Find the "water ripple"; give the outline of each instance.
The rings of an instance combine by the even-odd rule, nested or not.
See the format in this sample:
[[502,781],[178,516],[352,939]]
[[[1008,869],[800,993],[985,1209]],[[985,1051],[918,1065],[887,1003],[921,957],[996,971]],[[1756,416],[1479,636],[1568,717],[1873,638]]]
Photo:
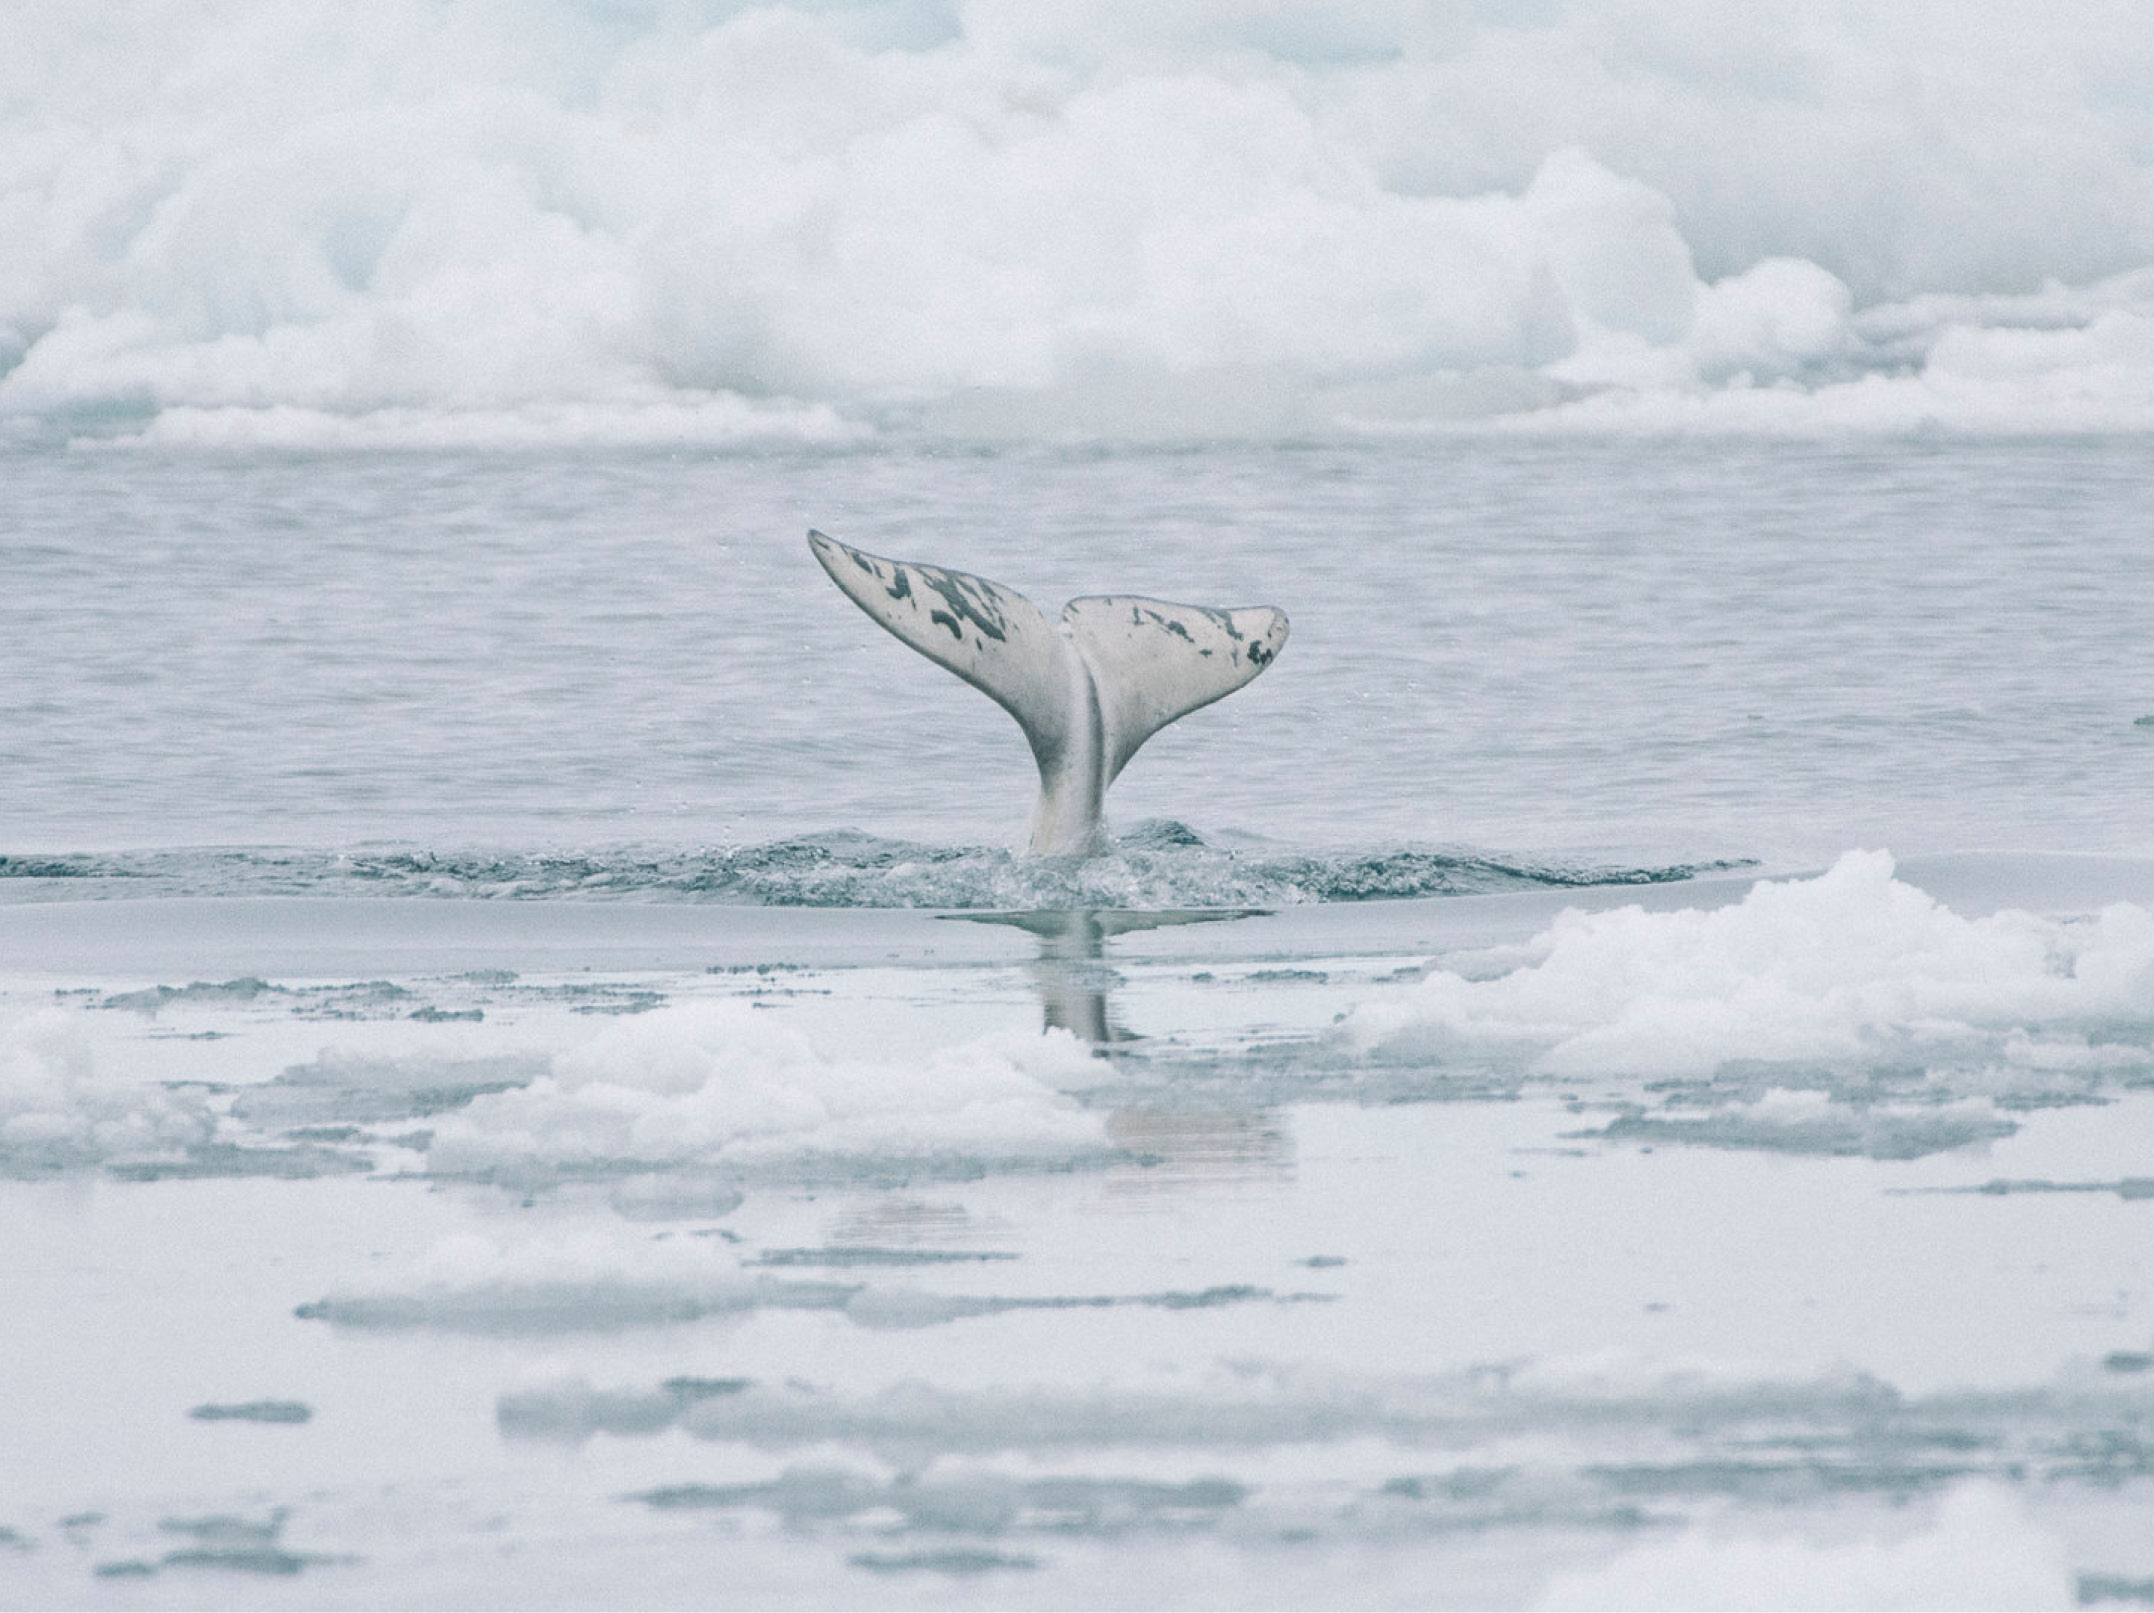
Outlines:
[[1481,894],[1524,889],[1669,882],[1750,865],[1745,859],[1638,865],[1415,844],[1336,850],[1231,850],[1170,819],[1140,824],[1097,856],[1029,858],[1001,848],[886,839],[847,829],[745,845],[688,848],[624,846],[580,850],[446,849],[398,844],[339,849],[236,847],[145,850],[0,859],[0,900],[72,900],[127,896],[356,896],[421,898],[651,900],[743,905],[947,909],[1167,908],[1263,906]]

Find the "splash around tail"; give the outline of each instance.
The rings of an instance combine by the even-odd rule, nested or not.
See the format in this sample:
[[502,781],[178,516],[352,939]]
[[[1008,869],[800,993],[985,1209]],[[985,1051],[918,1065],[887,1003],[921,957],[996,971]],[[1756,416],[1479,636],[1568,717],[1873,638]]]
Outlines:
[[1103,795],[1147,738],[1173,721],[1240,688],[1271,664],[1289,636],[1286,614],[1272,607],[1225,609],[1177,604],[1131,595],[1086,596],[1070,601],[1053,621],[1022,595],[982,578],[933,566],[870,555],[811,530],[808,545],[837,586],[892,635],[988,695],[1010,713],[1027,737],[1039,770],[1040,792],[1026,849],[1034,855],[1084,853],[1099,844]]

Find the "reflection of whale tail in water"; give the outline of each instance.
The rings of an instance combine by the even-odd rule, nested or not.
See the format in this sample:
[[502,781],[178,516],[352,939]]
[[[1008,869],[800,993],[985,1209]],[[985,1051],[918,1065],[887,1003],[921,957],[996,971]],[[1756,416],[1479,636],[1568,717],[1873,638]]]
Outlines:
[[1042,1004],[1044,1029],[1066,1029],[1083,1042],[1099,1046],[1136,1039],[1108,1016],[1108,993],[1120,978],[1104,961],[1104,940],[1124,928],[1150,928],[1148,922],[1124,926],[1123,919],[1152,920],[1156,915],[1133,915],[1110,911],[1072,910],[967,914],[974,921],[1009,925],[1030,931],[1040,939],[1040,956],[1030,969]]
[[1276,656],[1287,638],[1287,617],[1274,608],[1213,609],[1125,595],[1073,599],[1053,622],[1024,597],[987,580],[942,568],[872,556],[811,531],[810,548],[839,587],[894,636],[988,694],[1018,721],[1035,755],[1042,786],[1027,848],[1035,854],[1085,851],[1097,840],[1103,794],[1147,738],[1177,718],[1228,695],[1257,676]]
[[1031,967],[1042,1004],[1046,1029],[1066,1029],[1083,1041],[1101,1046],[1141,1039],[1112,1022],[1108,1007],[1108,992],[1120,979],[1104,962],[1104,941],[1117,935],[1166,927],[1213,923],[1260,916],[1261,910],[1247,909],[1137,911],[1120,910],[1059,910],[949,914],[949,918],[1021,928],[1040,938],[1040,958]]

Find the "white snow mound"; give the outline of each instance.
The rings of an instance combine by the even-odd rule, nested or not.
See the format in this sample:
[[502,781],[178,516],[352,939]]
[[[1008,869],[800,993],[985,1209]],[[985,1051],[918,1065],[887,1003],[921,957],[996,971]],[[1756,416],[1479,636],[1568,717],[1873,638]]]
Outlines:
[[1550,1075],[1707,1074],[1728,1061],[1851,1060],[1899,1047],[1995,1044],[2000,1058],[2028,1048],[2031,1035],[2154,1018],[2154,913],[2121,902],[2084,921],[2055,921],[2017,910],[1970,920],[1895,877],[1892,857],[1882,851],[1852,851],[1814,879],[1760,882],[1737,904],[1712,910],[1565,912],[1520,952],[1520,966],[1494,979],[1469,979],[1441,968],[1400,997],[1363,1006],[1348,1018],[1346,1032],[1362,1048],[1512,1048]]
[[77,1016],[55,1007],[38,1011],[0,1031],[0,1166],[66,1165],[173,1147],[205,1138],[209,1126],[198,1108],[157,1087],[128,1086],[100,1074]]
[[668,1163],[748,1162],[794,1156],[940,1157],[957,1155],[1004,1159],[1067,1155],[1106,1146],[1101,1123],[1041,1079],[1085,1074],[1090,1056],[1069,1033],[981,1041],[937,1050],[920,1064],[884,1064],[823,1058],[802,1033],[740,1003],[684,1004],[617,1023],[588,1044],[554,1058],[551,1073],[521,1089],[484,1096],[437,1127],[429,1156],[436,1169],[483,1169],[518,1161],[566,1164],[629,1160]]

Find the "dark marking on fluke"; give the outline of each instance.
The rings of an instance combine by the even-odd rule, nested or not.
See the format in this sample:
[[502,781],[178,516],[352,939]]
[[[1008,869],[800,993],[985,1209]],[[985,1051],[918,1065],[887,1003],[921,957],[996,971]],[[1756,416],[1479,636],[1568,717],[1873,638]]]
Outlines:
[[[954,617],[971,623],[984,637],[1000,642],[1006,641],[1006,621],[990,585],[957,573],[921,568],[924,585],[944,599]],[[963,634],[954,621],[950,621],[951,630],[961,639]],[[940,612],[931,614],[931,620],[944,621]]]
[[1236,627],[1233,621],[1231,612],[1212,607],[1198,607],[1207,617],[1217,624],[1225,635],[1238,643],[1243,636]]

